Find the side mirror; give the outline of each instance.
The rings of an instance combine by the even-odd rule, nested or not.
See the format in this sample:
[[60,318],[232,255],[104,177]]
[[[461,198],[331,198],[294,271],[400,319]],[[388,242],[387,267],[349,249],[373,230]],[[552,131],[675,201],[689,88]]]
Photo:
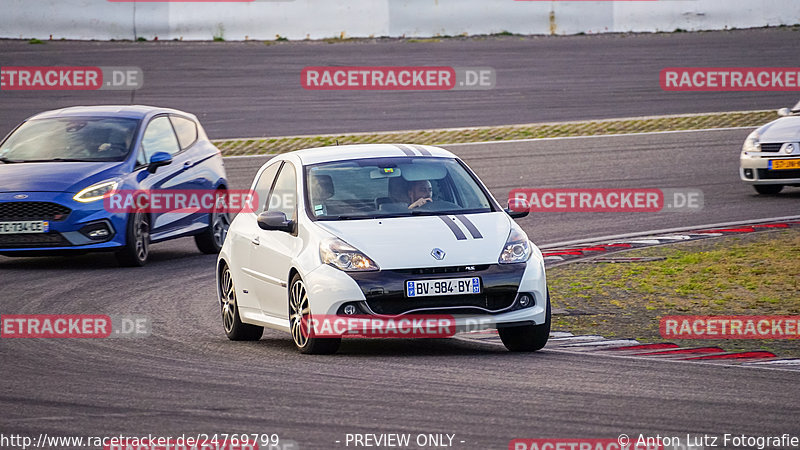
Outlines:
[[505,211],[514,219],[523,218],[529,215],[530,210],[531,206],[527,200],[519,198],[510,198],[508,202],[507,207]]
[[779,116],[784,117],[790,116],[792,115],[792,111],[788,108],[782,108],[778,110],[777,113]]
[[159,167],[168,165],[172,163],[172,157],[169,153],[163,152],[156,152],[150,159],[147,169],[149,173],[155,173],[158,168]]
[[258,225],[261,229],[269,231],[273,230],[277,231],[281,231],[289,233],[293,233],[295,223],[292,221],[287,219],[285,214],[283,212],[275,211],[267,211],[258,215],[257,220]]

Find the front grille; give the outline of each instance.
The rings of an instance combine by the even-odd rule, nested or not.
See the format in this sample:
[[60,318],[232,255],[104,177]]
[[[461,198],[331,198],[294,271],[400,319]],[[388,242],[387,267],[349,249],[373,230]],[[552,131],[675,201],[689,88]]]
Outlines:
[[404,269],[398,269],[394,272],[416,275],[439,274],[460,273],[480,271],[486,270],[489,266],[487,265],[480,265],[476,266],[461,266],[439,267],[426,268]]
[[49,232],[51,233],[31,234],[4,234],[0,235],[0,248],[25,248],[48,247],[58,247],[69,246],[72,244],[58,232]]
[[760,146],[760,150],[763,152],[779,152],[783,145],[783,143],[761,143]]
[[506,293],[498,293],[491,295],[484,294],[472,295],[460,295],[429,297],[421,297],[410,299],[400,297],[371,299],[367,298],[367,303],[371,310],[378,314],[393,315],[402,314],[415,309],[426,309],[413,314],[447,314],[486,313],[485,309],[493,312],[509,308],[514,302],[517,294],[513,289]]
[[[353,272],[349,275],[354,279],[361,289],[367,304],[375,314],[396,315],[420,309],[427,310],[419,314],[432,313],[441,314],[478,313],[497,312],[510,307],[514,304],[519,286],[526,264],[490,265],[435,267],[375,271],[371,272]],[[481,294],[469,294],[406,298],[406,282],[414,280],[463,278],[461,277],[481,277]]]
[[48,220],[53,221],[60,221],[66,219],[71,212],[71,209],[55,203],[45,202],[2,202],[0,205],[0,221]]
[[773,179],[796,179],[800,178],[800,169],[779,170],[757,169],[758,173],[758,178],[766,180]]

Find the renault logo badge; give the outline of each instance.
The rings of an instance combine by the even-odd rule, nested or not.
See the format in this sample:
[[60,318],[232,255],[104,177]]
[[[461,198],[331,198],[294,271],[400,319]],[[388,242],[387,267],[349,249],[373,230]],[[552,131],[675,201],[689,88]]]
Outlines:
[[24,194],[16,194],[18,195],[14,195],[14,199],[24,199],[28,198],[28,195]]
[[444,251],[438,248],[434,248],[431,253],[431,255],[434,259],[439,260],[443,260],[446,254]]

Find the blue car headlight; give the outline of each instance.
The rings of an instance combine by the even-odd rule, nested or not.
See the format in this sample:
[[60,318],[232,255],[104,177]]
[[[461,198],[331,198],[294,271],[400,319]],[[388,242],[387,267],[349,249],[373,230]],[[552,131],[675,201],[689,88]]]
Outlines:
[[94,184],[78,192],[73,198],[75,200],[82,203],[89,203],[109,197],[114,193],[119,185],[119,180],[107,180],[102,182]]

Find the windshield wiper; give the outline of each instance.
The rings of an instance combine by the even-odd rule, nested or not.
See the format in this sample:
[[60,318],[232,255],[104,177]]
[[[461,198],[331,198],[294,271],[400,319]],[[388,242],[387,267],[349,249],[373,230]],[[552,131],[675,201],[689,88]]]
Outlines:
[[0,158],[0,161],[14,163],[33,163],[56,162],[100,162],[103,160],[72,159],[68,158],[37,159],[31,160],[7,160],[4,158]]
[[367,215],[342,215],[338,216],[333,216],[332,219],[335,220],[351,220],[368,219],[372,219],[376,218],[375,216]]
[[6,157],[0,157],[0,162],[8,164],[16,162],[17,161],[7,159]]
[[58,157],[60,158],[54,158],[47,160],[41,160],[41,162],[97,162],[97,160],[87,159],[78,159],[66,158],[62,158]]
[[451,211],[425,211],[411,210],[410,214],[413,216],[430,216],[443,215],[460,214],[463,212],[459,211],[455,212]]

